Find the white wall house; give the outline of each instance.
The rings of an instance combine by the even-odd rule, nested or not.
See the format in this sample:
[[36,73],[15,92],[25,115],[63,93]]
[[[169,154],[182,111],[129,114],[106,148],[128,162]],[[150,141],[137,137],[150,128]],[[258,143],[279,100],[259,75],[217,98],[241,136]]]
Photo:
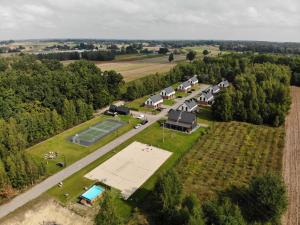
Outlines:
[[179,90],[177,91],[185,92],[189,91],[191,89],[191,85],[190,82],[186,81],[187,82],[183,82],[183,83],[179,85],[177,89]]
[[175,89],[174,91],[173,87],[170,87],[166,88],[160,92],[161,97],[165,99],[170,99],[175,97]]
[[183,111],[189,112],[193,112],[197,110],[198,106],[197,102],[195,100],[191,99],[192,100],[188,100],[183,103],[183,104],[178,107],[178,110]]
[[215,86],[211,86],[209,87],[204,91],[203,92],[207,93],[216,94],[220,92],[221,90],[219,86],[217,85],[213,85]]
[[209,105],[213,103],[214,99],[214,97],[212,93],[208,92],[209,93],[202,92],[198,99],[196,99],[200,102],[198,103],[205,104],[209,104]]
[[196,85],[196,83],[197,85],[199,81],[198,80],[197,75],[194,75],[193,77],[188,80],[188,81],[191,85],[192,86]]
[[221,88],[225,88],[229,87],[229,82],[226,80],[224,80],[217,85]]
[[159,95],[154,95],[152,96],[151,96],[146,100],[144,104],[145,104],[146,108],[147,107],[155,108],[156,109],[160,107],[163,102],[163,98]]

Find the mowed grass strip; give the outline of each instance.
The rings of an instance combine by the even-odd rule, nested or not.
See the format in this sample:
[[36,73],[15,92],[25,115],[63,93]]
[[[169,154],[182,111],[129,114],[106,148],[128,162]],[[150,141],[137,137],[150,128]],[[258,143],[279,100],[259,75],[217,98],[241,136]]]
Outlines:
[[202,137],[200,141],[188,152],[176,167],[182,181],[186,193],[196,193],[202,201],[215,195],[218,191],[223,191],[231,186],[240,186],[244,185],[254,176],[261,175],[270,171],[281,174],[282,165],[282,158],[284,142],[284,127],[275,128],[266,126],[260,126],[238,122],[223,122],[214,124],[209,133]]
[[[26,151],[31,155],[37,160],[40,161],[46,162],[47,171],[47,175],[51,175],[61,170],[55,163],[62,162],[66,162],[67,166],[82,158],[87,155],[108,143],[131,129],[138,123],[137,119],[130,118],[130,116],[119,116],[123,121],[128,122],[123,126],[109,134],[101,139],[91,146],[87,147],[72,143],[69,139],[72,136],[83,131],[96,124],[104,120],[108,119],[112,119],[112,117],[101,115],[70,129],[59,134],[45,141],[31,147]],[[45,160],[44,155],[49,152],[57,152],[59,156],[55,159],[51,160]]]

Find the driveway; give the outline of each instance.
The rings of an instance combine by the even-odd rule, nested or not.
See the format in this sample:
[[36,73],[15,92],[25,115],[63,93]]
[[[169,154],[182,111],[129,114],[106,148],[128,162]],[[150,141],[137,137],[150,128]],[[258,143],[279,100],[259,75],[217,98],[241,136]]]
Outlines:
[[138,129],[133,129],[119,137],[85,157],[72,164],[59,172],[49,177],[43,181],[37,184],[23,193],[14,198],[10,201],[0,206],[0,218],[5,216],[39,196],[51,188],[67,178],[90,164],[99,158],[111,151],[115,148],[129,139],[156,122],[160,119],[166,116],[169,110],[178,108],[184,101],[194,97],[200,93],[200,91],[206,89],[208,85],[202,85],[200,90],[195,91],[188,96],[177,100],[173,106],[169,106],[159,113],[159,114],[147,117],[149,122]]

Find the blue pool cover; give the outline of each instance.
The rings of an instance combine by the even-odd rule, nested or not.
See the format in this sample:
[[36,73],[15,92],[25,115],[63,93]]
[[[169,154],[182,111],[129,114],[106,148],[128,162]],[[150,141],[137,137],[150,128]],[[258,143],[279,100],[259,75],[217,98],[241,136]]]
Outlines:
[[82,193],[81,197],[86,199],[90,201],[92,201],[103,193],[105,189],[103,187],[96,185],[93,186],[83,194]]

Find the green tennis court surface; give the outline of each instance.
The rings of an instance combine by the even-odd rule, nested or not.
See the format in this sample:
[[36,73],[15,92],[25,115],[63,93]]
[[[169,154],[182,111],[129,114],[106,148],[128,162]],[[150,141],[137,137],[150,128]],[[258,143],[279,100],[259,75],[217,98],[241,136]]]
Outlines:
[[85,130],[77,134],[76,134],[70,138],[70,141],[76,144],[79,144],[85,146],[89,146],[93,144],[104,137],[105,136],[113,132],[121,127],[126,123],[122,121],[112,120],[105,120],[92,126]]

